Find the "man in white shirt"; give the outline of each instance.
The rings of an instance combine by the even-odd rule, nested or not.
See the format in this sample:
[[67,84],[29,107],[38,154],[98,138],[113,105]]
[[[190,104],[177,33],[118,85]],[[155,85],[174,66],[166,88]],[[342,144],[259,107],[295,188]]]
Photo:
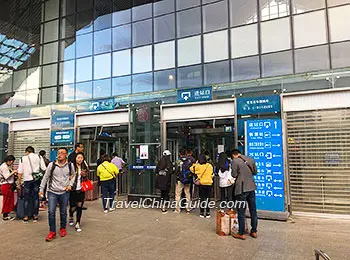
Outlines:
[[18,170],[18,179],[19,179],[18,183],[24,182],[24,188],[23,192],[24,198],[24,220],[23,218],[24,223],[28,223],[29,207],[30,200],[33,200],[33,221],[35,224],[38,220],[39,208],[39,188],[41,180],[33,178],[33,174],[42,171],[46,171],[46,166],[44,161],[42,157],[38,156],[35,152],[34,148],[32,146],[28,146],[25,151],[26,155],[21,159]]

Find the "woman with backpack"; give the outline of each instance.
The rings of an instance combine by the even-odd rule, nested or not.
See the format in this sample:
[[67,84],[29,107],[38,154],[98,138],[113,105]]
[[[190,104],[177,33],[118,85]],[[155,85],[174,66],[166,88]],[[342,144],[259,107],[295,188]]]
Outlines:
[[163,153],[163,157],[161,159],[158,163],[156,169],[157,176],[156,181],[156,188],[160,190],[161,190],[161,199],[163,204],[162,209],[162,214],[166,214],[168,212],[165,204],[169,202],[169,194],[171,183],[171,175],[173,172],[173,165],[170,159],[171,152],[169,150],[165,150]]
[[73,164],[76,172],[75,179],[72,189],[70,192],[70,198],[69,203],[70,201],[69,218],[69,225],[72,226],[74,225],[74,221],[73,216],[76,210],[76,218],[75,229],[78,233],[82,231],[80,225],[82,214],[82,209],[84,202],[85,196],[85,192],[82,191],[82,183],[87,177],[89,170],[87,163],[85,162],[85,158],[82,152],[77,153]]
[[218,174],[220,179],[219,181],[219,185],[221,193],[221,199],[220,208],[222,209],[226,208],[228,204],[226,203],[232,203],[232,199],[234,183],[234,179],[232,176],[232,172],[229,159],[228,160],[227,154],[223,152],[218,155],[220,156],[219,157],[217,167]]
[[[199,158],[198,162],[190,167],[191,172],[195,174],[197,177],[196,181],[195,179],[195,184],[199,186],[200,208],[200,217],[203,218],[210,218],[210,209],[209,205],[212,187],[214,174],[213,173],[213,166],[209,163],[207,162],[207,158],[203,153]],[[205,208],[206,210],[206,215],[205,212]]]
[[9,217],[9,213],[13,211],[14,207],[14,191],[15,179],[14,177],[17,173],[17,171],[13,170],[12,166],[15,161],[15,157],[11,155],[10,155],[5,158],[5,159],[3,163],[0,167],[0,179],[1,191],[3,198],[2,208],[3,220],[6,221],[10,221],[16,219],[13,217]]

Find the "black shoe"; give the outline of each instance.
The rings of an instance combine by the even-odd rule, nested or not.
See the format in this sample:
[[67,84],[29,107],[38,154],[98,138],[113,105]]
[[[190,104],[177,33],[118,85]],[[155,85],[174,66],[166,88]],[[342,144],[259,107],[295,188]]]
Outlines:
[[82,210],[87,210],[87,207],[82,207]]

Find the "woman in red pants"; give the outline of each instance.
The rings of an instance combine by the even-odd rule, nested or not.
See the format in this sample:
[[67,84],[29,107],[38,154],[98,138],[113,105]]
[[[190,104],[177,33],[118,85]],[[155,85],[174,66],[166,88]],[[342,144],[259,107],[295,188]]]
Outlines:
[[10,217],[9,214],[14,208],[14,192],[12,188],[13,185],[15,181],[14,176],[18,172],[13,170],[12,166],[15,161],[15,157],[11,155],[10,155],[5,158],[5,159],[3,164],[1,164],[0,169],[0,178],[1,190],[3,197],[2,212],[4,221],[9,221],[14,219],[14,217]]

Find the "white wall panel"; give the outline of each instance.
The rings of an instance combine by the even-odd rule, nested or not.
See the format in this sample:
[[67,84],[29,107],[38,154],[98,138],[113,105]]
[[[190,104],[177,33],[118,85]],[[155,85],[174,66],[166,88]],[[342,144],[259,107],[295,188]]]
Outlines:
[[127,124],[129,121],[129,115],[128,111],[116,111],[118,112],[107,113],[103,113],[83,114],[81,115],[77,114],[76,121],[77,126],[91,126],[102,125],[123,124]]
[[50,129],[50,120],[49,118],[41,119],[32,119],[28,120],[12,121],[10,123],[10,131],[21,131],[45,129]]

